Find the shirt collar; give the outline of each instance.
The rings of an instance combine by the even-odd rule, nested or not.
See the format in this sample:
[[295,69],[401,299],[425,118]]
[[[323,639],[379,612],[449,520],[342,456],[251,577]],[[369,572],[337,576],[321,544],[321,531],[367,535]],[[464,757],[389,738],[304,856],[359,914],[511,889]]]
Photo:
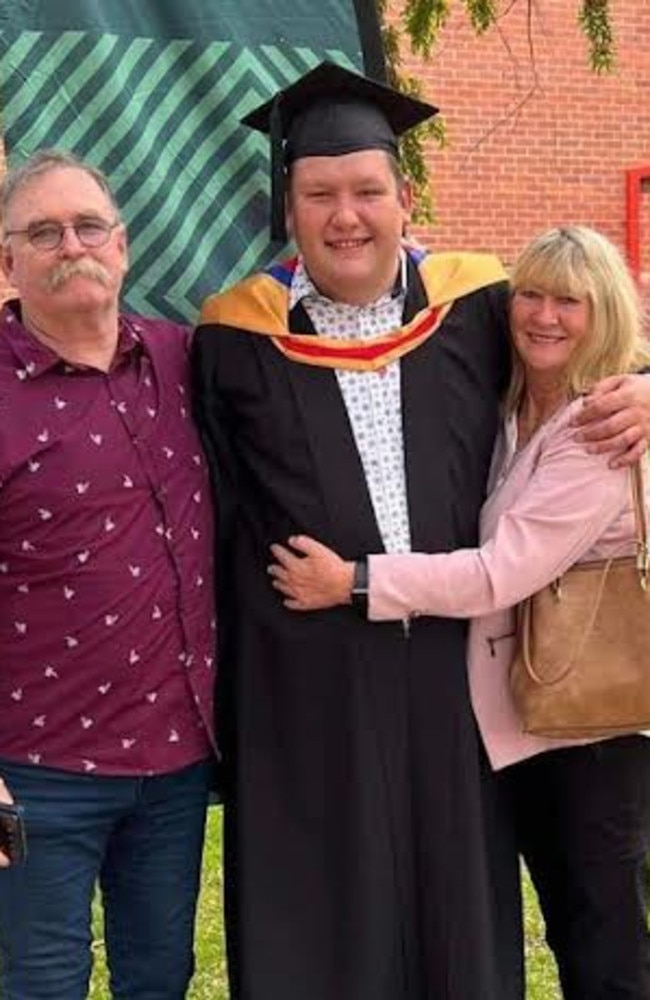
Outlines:
[[[319,292],[308,273],[302,255],[299,255],[297,264],[292,279],[289,298],[289,310],[293,309],[298,303],[304,300],[330,305],[343,305],[338,303]],[[374,306],[388,299],[393,299],[405,294],[407,287],[407,254],[401,247],[399,257],[399,267],[394,285],[390,292],[383,295],[373,303],[368,304]]]
[[[34,378],[58,366],[66,373],[83,370],[83,366],[75,365],[64,360],[54,351],[35,337],[22,323],[20,300],[12,299],[4,304],[0,317],[0,321],[4,329],[4,334],[7,338],[20,366],[16,368],[17,377],[21,379]],[[131,322],[124,316],[119,317],[118,343],[113,366],[117,365],[133,352],[142,350],[143,344],[137,324]]]

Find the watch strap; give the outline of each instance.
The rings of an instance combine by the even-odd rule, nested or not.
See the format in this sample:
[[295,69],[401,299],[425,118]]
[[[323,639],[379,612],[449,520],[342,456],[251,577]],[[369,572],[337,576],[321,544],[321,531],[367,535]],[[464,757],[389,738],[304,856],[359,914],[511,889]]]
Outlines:
[[368,605],[369,575],[368,558],[364,557],[355,561],[351,598],[352,605],[363,617],[367,617]]

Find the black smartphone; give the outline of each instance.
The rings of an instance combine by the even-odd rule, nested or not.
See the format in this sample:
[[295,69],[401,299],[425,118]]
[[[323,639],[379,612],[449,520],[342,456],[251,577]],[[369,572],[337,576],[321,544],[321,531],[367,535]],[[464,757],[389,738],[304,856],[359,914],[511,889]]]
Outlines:
[[27,847],[23,807],[17,804],[0,803],[0,849],[7,857],[12,865],[23,862],[27,855]]

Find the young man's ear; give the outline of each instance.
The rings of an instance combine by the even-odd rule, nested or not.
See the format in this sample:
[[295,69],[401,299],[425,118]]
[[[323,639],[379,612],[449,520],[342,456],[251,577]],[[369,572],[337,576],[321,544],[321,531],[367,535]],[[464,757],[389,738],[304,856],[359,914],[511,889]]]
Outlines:
[[413,201],[412,188],[410,182],[404,179],[399,188],[399,198],[402,210],[402,239],[406,241],[409,237],[409,229],[411,220]]
[[411,181],[405,178],[400,186],[400,200],[405,216],[405,223],[410,222],[413,209],[413,191]]

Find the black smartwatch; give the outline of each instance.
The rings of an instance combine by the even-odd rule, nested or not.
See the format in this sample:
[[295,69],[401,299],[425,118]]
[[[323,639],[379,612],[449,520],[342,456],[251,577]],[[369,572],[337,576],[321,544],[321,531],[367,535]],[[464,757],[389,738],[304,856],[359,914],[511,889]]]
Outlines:
[[352,606],[365,618],[368,612],[368,598],[369,580],[368,559],[365,557],[355,561],[351,598]]

